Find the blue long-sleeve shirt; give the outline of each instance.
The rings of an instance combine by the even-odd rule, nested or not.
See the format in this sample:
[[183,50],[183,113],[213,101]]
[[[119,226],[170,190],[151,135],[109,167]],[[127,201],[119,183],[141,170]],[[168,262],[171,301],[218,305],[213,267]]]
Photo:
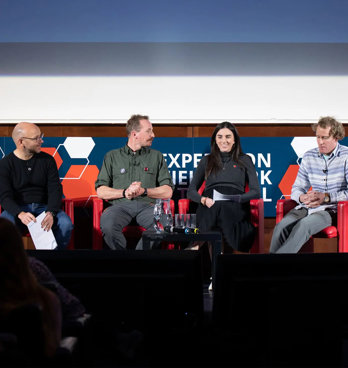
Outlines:
[[[311,149],[304,154],[295,182],[292,188],[291,198],[300,204],[299,196],[306,193],[312,186],[312,190],[324,193],[329,193],[330,197],[330,204],[326,205],[321,205],[310,211],[324,210],[326,208],[337,209],[337,202],[341,201],[348,200],[348,147],[337,144],[335,149],[326,160],[322,153],[320,153],[318,148]],[[297,207],[305,207],[305,204],[301,204]]]

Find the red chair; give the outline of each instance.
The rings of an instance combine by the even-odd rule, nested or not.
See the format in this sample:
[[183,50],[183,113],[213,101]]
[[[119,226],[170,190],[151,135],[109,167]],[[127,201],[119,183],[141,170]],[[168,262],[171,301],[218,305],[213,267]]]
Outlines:
[[[257,230],[256,234],[250,253],[264,253],[264,203],[263,199],[251,199],[250,202],[250,220],[252,224]],[[189,212],[189,210],[191,199],[179,199],[178,204],[178,209],[180,214],[185,214]],[[205,181],[203,183],[199,190],[198,189],[199,195],[203,193],[205,186]],[[248,191],[248,185],[245,190]]]
[[[103,249],[103,240],[102,233],[100,227],[100,221],[101,215],[104,209],[104,206],[106,202],[99,198],[93,198],[93,249],[98,250]],[[138,225],[133,225],[131,224],[125,227],[124,227],[122,231],[127,240],[128,243],[135,243],[141,238],[142,234],[146,229]],[[171,199],[170,202],[171,211],[174,217],[175,209],[175,205],[174,200]],[[169,249],[172,249],[174,245],[170,244],[166,247]]]
[[81,207],[92,206],[91,202],[89,197],[81,197],[79,198],[65,198],[63,199],[64,203],[64,209],[70,218],[74,226],[73,232],[72,233],[71,240],[69,244],[68,249],[75,249],[75,235],[76,231],[80,231],[83,229],[78,229],[76,228],[75,215],[75,207]]
[[[342,201],[338,203],[337,212],[337,226],[330,226],[324,229],[318,233],[312,236],[302,248],[301,251],[313,251],[314,247],[313,238],[338,238],[338,252],[348,252],[348,226],[346,226],[348,219],[348,201]],[[276,211],[276,223],[279,223],[286,214],[298,204],[295,200],[288,199],[277,200]]]

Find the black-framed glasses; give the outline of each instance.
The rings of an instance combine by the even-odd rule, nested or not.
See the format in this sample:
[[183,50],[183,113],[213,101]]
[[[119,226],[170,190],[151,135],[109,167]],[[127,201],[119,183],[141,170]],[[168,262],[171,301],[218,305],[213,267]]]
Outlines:
[[44,134],[42,134],[38,136],[33,138],[27,137],[22,137],[22,139],[28,139],[30,140],[40,142],[38,141],[43,140]]

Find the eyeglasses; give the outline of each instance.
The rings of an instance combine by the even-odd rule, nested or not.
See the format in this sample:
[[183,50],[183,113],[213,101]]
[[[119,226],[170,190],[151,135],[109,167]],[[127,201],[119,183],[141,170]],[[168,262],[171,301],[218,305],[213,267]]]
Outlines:
[[42,134],[38,136],[33,138],[27,137],[23,137],[20,139],[28,139],[30,140],[40,142],[38,141],[43,140],[44,134]]

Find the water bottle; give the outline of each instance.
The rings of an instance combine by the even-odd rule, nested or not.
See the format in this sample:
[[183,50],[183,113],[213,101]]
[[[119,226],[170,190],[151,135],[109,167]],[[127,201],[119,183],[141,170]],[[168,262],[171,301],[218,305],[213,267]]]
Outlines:
[[173,218],[170,206],[170,199],[162,199],[162,208],[161,223],[163,227],[164,230],[168,232],[172,232],[173,230]]
[[157,234],[163,232],[164,229],[161,223],[162,210],[162,206],[161,199],[157,199],[154,208],[154,228]]

